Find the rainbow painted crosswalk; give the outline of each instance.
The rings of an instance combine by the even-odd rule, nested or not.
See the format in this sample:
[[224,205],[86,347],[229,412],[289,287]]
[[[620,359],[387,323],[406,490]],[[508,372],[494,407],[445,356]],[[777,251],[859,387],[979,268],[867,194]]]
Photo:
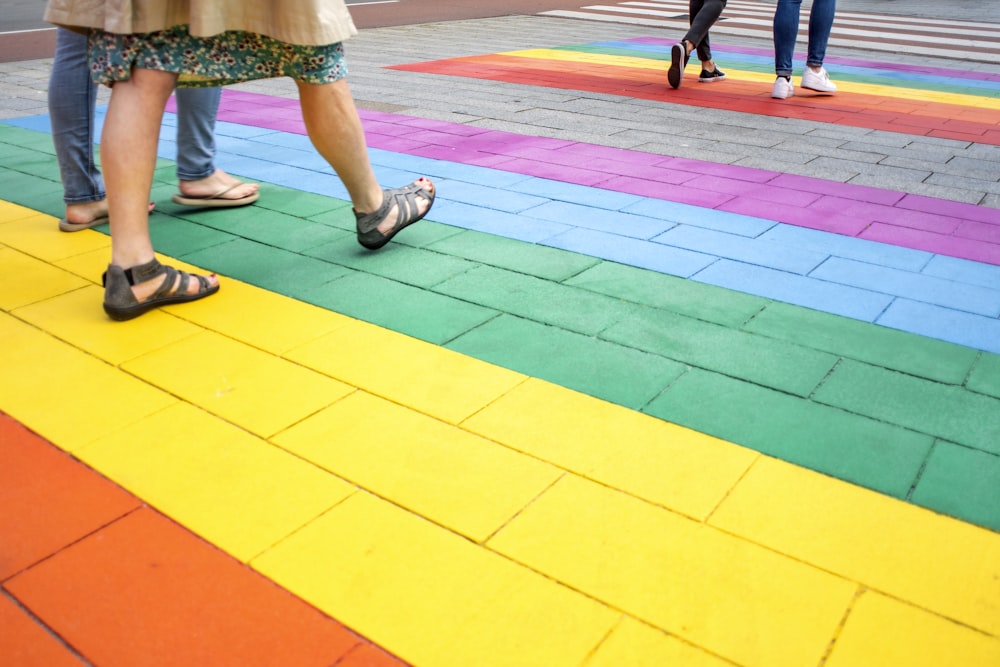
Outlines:
[[[154,197],[153,240],[165,256],[224,275],[220,295],[118,325],[102,316],[98,283],[110,242],[103,233],[56,234],[60,187],[44,116],[0,123],[0,412],[0,458],[17,463],[0,471],[0,535],[18,548],[0,548],[0,613],[30,639],[0,639],[0,652],[108,664],[259,664],[268,664],[268,631],[296,650],[295,665],[633,665],[989,665],[1000,657],[1000,221],[991,208],[813,177],[504,132],[386,112],[362,112],[376,170],[387,186],[428,174],[440,194],[432,215],[378,254],[358,248],[345,190],[311,150],[293,99],[229,90],[219,114],[219,166],[263,184],[260,204],[244,210],[194,212],[172,205],[174,141],[165,131]],[[641,39],[402,65],[400,70],[481,78],[996,144],[1000,82],[983,76],[945,87],[946,71],[840,61],[837,98],[771,102],[766,67],[753,49],[718,49],[725,84],[664,89],[662,40]]]

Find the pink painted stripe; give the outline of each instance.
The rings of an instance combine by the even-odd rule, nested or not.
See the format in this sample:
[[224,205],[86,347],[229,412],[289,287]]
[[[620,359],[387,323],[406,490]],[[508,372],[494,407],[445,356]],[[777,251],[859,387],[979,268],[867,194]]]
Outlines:
[[[1000,229],[1000,211],[964,203],[757,169],[665,156],[549,138],[526,136],[435,120],[361,110],[369,147],[469,165],[486,166],[504,171],[742,214],[833,233],[870,239],[894,245],[1000,265],[1000,241],[995,240]],[[227,89],[218,115],[221,120],[305,135],[296,100]]]

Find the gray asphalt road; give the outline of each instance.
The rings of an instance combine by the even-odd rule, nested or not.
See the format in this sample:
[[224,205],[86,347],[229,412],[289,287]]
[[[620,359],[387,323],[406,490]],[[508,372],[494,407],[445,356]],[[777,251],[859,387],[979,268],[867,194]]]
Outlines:
[[[483,17],[515,13],[533,13],[566,6],[565,0],[535,0],[519,3],[508,0],[489,2],[481,0],[347,0],[347,4],[368,16],[382,14],[388,17],[399,12],[400,5],[420,5],[420,12],[406,12],[415,19],[425,16],[427,21],[447,20],[450,13],[456,18],[473,18],[470,14],[478,14]],[[1000,23],[1000,2],[994,0],[892,0],[838,0],[838,10],[933,18]],[[45,4],[44,0],[0,0],[0,33],[6,32],[50,28],[42,19]],[[776,0],[757,0],[765,4],[775,4]],[[579,0],[579,5],[594,4],[585,0]],[[805,0],[807,6],[811,0]]]

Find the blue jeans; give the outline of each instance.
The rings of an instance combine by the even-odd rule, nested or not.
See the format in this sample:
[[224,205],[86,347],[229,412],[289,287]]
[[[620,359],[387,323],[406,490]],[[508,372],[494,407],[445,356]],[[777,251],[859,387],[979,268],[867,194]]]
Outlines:
[[[792,76],[794,50],[798,33],[801,0],[778,0],[773,22],[773,34],[775,53],[775,75],[788,77]],[[836,0],[813,0],[809,18],[807,59],[806,65],[819,68],[823,64],[836,9]]]
[[[94,158],[95,113],[97,86],[91,81],[87,57],[87,36],[60,27],[57,31],[56,51],[49,83],[49,109],[53,140],[63,186],[65,203],[74,204],[104,200],[106,196],[102,177]],[[214,173],[215,142],[214,131],[216,116],[221,96],[221,88],[177,89],[178,114],[177,119],[177,175],[180,180],[190,181],[205,178]]]

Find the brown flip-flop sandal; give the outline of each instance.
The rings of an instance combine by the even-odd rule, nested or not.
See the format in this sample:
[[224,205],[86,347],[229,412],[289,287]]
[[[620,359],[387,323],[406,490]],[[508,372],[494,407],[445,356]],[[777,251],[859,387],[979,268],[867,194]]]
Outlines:
[[58,225],[60,230],[64,232],[73,232],[80,231],[104,224],[109,223],[109,217],[106,215],[101,215],[88,222],[82,223],[74,223],[65,218],[60,218]]
[[259,199],[259,191],[238,199],[234,199],[222,198],[225,194],[245,184],[243,182],[239,182],[231,186],[227,187],[212,195],[201,197],[191,197],[185,196],[179,193],[172,196],[172,201],[180,205],[199,208],[227,208],[244,206],[253,203]]
[[[71,222],[66,218],[60,218],[58,225],[59,229],[64,232],[75,232],[80,231],[111,222],[107,214],[103,214],[88,222],[80,223]],[[155,203],[151,201],[148,205],[148,212],[151,213],[155,210]]]

